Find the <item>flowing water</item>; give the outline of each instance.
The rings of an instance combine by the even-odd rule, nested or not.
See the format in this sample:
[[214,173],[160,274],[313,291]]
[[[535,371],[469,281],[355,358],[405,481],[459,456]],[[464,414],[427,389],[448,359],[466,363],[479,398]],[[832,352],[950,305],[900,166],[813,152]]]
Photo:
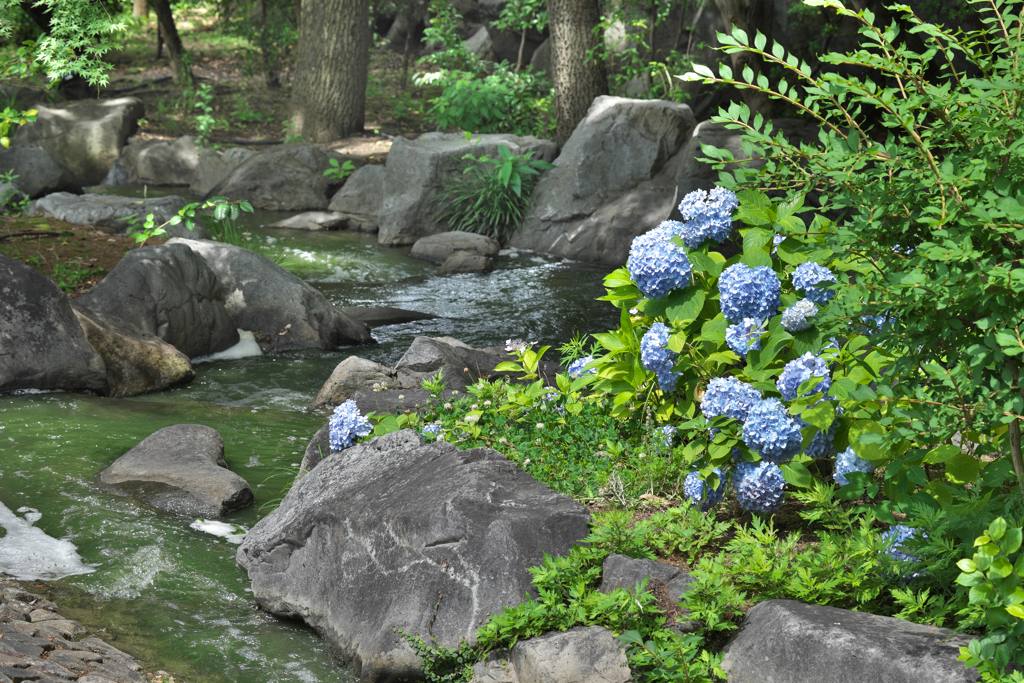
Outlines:
[[256,492],[256,504],[223,520],[244,529],[251,527],[287,490],[310,435],[324,423],[324,416],[307,414],[304,409],[337,364],[351,353],[393,366],[416,335],[453,336],[475,346],[495,345],[512,336],[557,346],[575,333],[608,330],[618,322],[613,307],[597,300],[606,268],[546,260],[524,254],[505,254],[493,274],[436,277],[435,266],[409,258],[407,249],[379,249],[375,237],[346,232],[310,233],[262,229],[257,224],[280,218],[280,214],[256,214],[245,226],[272,256],[285,257],[287,266],[339,306],[394,306],[434,314],[439,318],[374,329],[375,345],[198,363],[196,380],[184,388],[127,400],[54,393],[0,397],[0,571],[19,576],[55,594],[63,613],[93,629],[114,644],[191,682],[346,681],[352,677],[333,662],[323,640],[300,623],[279,620],[255,609],[244,573],[234,565],[235,548],[224,527],[166,516],[129,500],[98,491],[95,475],[153,431],[172,424],[201,423],[217,429],[224,438],[229,467],[250,482]]

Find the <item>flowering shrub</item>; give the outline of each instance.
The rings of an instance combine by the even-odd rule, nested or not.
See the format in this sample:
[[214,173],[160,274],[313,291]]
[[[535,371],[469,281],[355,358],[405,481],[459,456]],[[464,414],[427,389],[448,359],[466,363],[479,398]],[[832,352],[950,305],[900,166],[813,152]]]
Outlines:
[[723,501],[725,490],[725,481],[720,470],[716,467],[713,472],[719,480],[718,488],[710,488],[701,477],[700,472],[694,471],[687,475],[684,484],[684,497],[695,506],[699,506],[702,511],[707,512]]
[[849,483],[845,475],[854,472],[859,472],[868,473],[873,471],[874,467],[873,463],[864,459],[857,457],[852,448],[848,448],[837,456],[834,477],[835,481],[842,486],[846,486]]
[[[855,392],[876,380],[891,361],[880,349],[866,349],[867,338],[854,332],[839,343],[824,335],[815,322],[829,315],[836,298],[834,272],[842,272],[848,265],[825,246],[825,237],[834,226],[823,217],[816,217],[809,227],[799,216],[800,202],[774,203],[761,193],[747,190],[736,195],[722,188],[689,194],[679,206],[686,223],[666,222],[634,241],[627,266],[606,276],[607,300],[622,310],[620,329],[594,336],[603,350],[588,364],[598,372],[592,388],[614,396],[613,415],[625,417],[642,408],[662,423],[678,425],[684,446],[676,451],[683,467],[700,471],[688,477],[688,497],[704,506],[718,502],[710,492],[730,479],[737,501],[749,511],[774,512],[782,503],[785,484],[809,488],[814,478],[805,463],[830,458],[840,449],[878,458],[878,430],[868,425]],[[714,249],[731,238],[742,244],[742,253],[729,259]],[[733,231],[734,218],[743,226]]]
[[332,453],[336,452],[354,445],[359,437],[368,436],[373,428],[366,417],[362,416],[355,402],[350,399],[336,407],[329,421],[329,440]]

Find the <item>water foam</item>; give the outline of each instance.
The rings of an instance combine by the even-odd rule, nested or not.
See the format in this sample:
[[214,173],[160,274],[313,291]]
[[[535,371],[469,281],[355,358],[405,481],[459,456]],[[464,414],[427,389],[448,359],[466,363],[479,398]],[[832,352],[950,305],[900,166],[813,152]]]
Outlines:
[[33,580],[40,579],[53,580],[68,576],[95,572],[95,567],[83,563],[75,545],[69,541],[54,538],[32,525],[43,516],[33,508],[22,507],[17,511],[24,514],[24,518],[20,517],[0,502],[0,524],[7,532],[0,540],[0,572],[21,580]]
[[259,345],[256,341],[253,332],[239,329],[238,331],[240,340],[237,344],[225,350],[210,355],[198,357],[191,360],[192,365],[199,363],[226,360],[230,360],[248,357],[264,355]]
[[246,530],[240,526],[224,522],[202,519],[198,519],[190,524],[190,528],[210,534],[218,537],[222,537],[232,544],[241,544],[246,534]]

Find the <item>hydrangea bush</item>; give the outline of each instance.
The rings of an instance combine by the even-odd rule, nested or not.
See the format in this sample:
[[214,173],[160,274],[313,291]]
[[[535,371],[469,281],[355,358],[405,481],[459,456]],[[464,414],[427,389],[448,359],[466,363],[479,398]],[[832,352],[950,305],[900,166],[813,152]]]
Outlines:
[[359,438],[369,435],[372,430],[372,426],[367,418],[361,414],[355,402],[349,399],[336,407],[329,421],[329,439],[331,451],[336,452],[354,445]]
[[[680,446],[674,453],[688,474],[683,495],[706,511],[718,503],[730,484],[734,498],[746,509],[766,514],[777,510],[783,502],[785,486],[809,487],[814,479],[809,462],[820,479],[830,481],[837,470],[830,462],[837,452],[877,458],[879,434],[863,427],[867,413],[855,396],[859,387],[875,381],[891,361],[881,350],[867,348],[867,338],[854,331],[840,341],[824,335],[816,323],[830,315],[845,262],[827,248],[824,237],[833,225],[820,215],[807,225],[801,202],[774,202],[755,190],[737,194],[720,187],[687,195],[679,206],[685,222],[665,222],[634,240],[627,265],[606,277],[607,299],[621,310],[619,329],[594,336],[603,350],[586,364],[597,372],[591,386],[613,397],[613,414],[622,418],[641,411],[678,428]],[[719,249],[730,240],[743,250],[729,259]],[[849,487],[865,486],[859,478]]]

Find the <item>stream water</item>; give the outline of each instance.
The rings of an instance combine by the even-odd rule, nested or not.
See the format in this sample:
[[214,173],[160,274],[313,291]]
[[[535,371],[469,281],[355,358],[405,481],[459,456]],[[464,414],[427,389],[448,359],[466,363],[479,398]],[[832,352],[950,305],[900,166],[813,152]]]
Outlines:
[[217,429],[224,438],[229,467],[250,482],[256,493],[256,504],[224,520],[247,529],[268,512],[289,486],[308,439],[325,420],[304,410],[338,362],[351,353],[390,365],[396,362],[416,335],[453,336],[475,346],[500,344],[510,336],[557,346],[577,332],[606,331],[618,322],[613,307],[597,300],[607,268],[546,260],[524,254],[501,255],[495,273],[435,277],[436,266],[409,258],[407,249],[379,249],[375,237],[346,232],[310,233],[259,228],[282,214],[255,215],[246,226],[270,254],[287,257],[286,266],[341,306],[394,306],[436,314],[438,319],[378,328],[373,333],[379,343],[335,352],[313,351],[196,364],[197,378],[188,386],[168,392],[121,400],[69,394],[30,394],[0,397],[0,571],[29,580],[55,594],[63,612],[116,645],[193,683],[350,680],[350,676],[333,662],[323,640],[300,623],[279,620],[254,608],[245,574],[234,565],[235,546],[229,539],[192,527],[193,520],[174,518],[96,489],[95,475],[153,431],[176,423],[201,423]]

